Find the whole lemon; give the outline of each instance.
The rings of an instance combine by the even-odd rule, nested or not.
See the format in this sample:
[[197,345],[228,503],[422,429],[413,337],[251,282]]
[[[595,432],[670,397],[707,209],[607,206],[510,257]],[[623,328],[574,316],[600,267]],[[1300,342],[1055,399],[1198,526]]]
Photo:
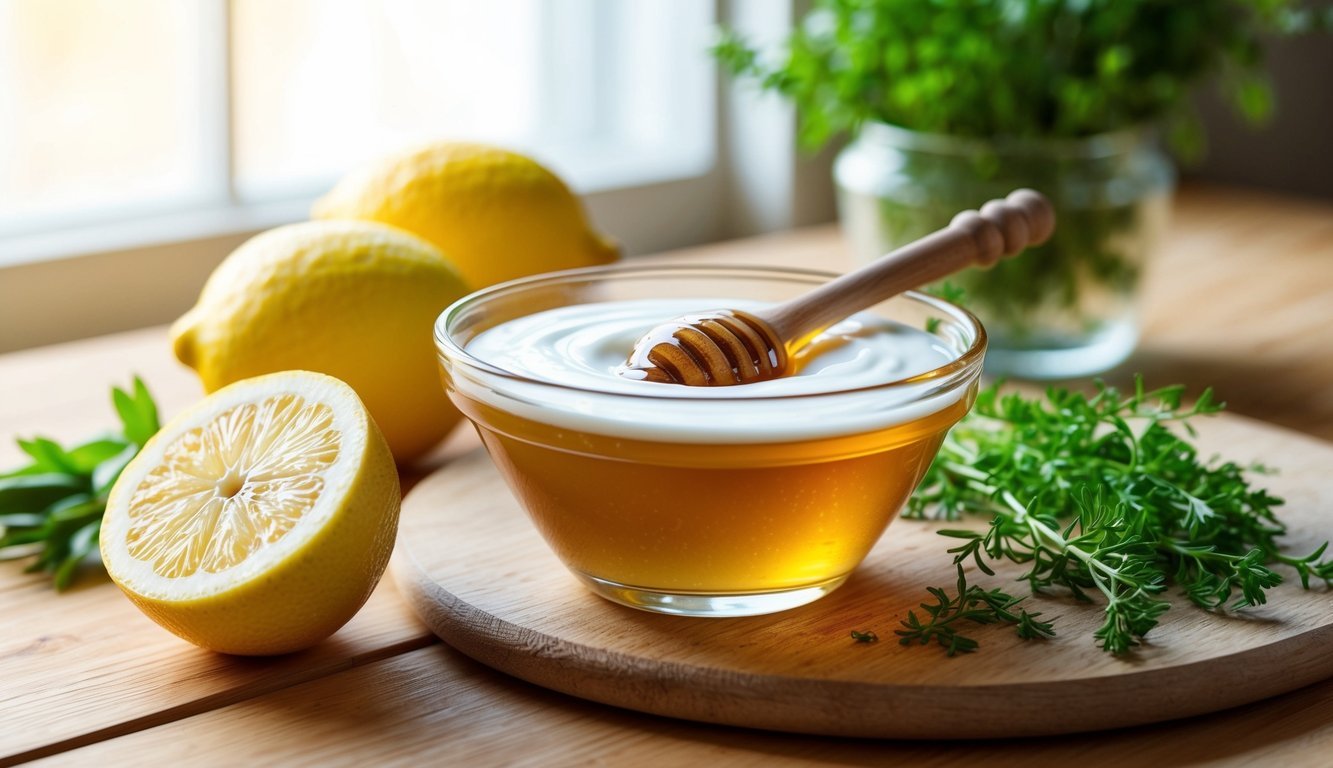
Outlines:
[[619,246],[591,229],[579,200],[554,173],[522,154],[482,144],[439,142],[392,157],[346,177],[329,194],[315,203],[312,214],[315,219],[360,219],[392,225],[422,237],[436,246],[455,264],[473,290],[525,275],[608,263],[618,258]]
[[407,463],[432,448],[461,418],[446,398],[438,376],[433,339],[433,323],[443,309],[468,291],[450,263],[431,244],[397,229],[369,222],[327,221],[284,226],[253,237],[226,258],[207,280],[197,304],[176,322],[171,329],[176,357],[197,371],[208,393],[236,381],[281,370],[300,369],[329,374],[349,384],[365,403],[399,463]]

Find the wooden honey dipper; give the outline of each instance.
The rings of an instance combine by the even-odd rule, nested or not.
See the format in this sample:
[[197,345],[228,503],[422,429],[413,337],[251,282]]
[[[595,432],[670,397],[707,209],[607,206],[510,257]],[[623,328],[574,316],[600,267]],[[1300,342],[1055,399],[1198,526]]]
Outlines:
[[988,266],[1049,239],[1056,221],[1050,202],[1038,192],[1020,188],[1001,200],[988,201],[978,210],[959,213],[948,226],[893,251],[874,262],[783,303],[753,312],[725,309],[680,317],[654,327],[638,341],[620,375],[628,378],[694,386],[720,386],[749,383],[783,376],[788,367],[789,353],[833,323],[909,289],[937,280],[973,265]]

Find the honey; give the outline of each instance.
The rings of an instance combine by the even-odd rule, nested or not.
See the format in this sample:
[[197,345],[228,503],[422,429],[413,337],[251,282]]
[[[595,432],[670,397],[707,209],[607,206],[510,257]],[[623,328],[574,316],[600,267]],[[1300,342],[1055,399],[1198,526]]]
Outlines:
[[970,397],[913,422],[853,436],[761,444],[686,444],[624,439],[558,429],[503,413],[473,400],[455,400],[476,424],[490,454],[551,548],[577,574],[637,589],[727,594],[835,586],[859,564],[922,478],[948,428],[966,412]]
[[[932,299],[901,297],[836,325],[792,350],[791,375],[724,387],[692,387],[626,378],[618,374],[634,342],[659,321],[721,306],[750,311],[819,279],[807,273],[717,268],[608,268],[500,286],[465,299],[442,314],[436,333],[448,396],[475,425],[489,453],[533,523],[560,560],[594,592],[623,604],[660,612],[702,616],[750,615],[788,608],[813,600],[842,583],[870,551],[920,481],[949,428],[967,412],[975,395],[985,335],[966,313]],[[665,280],[688,272],[699,285],[726,284],[726,294],[671,295],[692,289],[691,279]],[[765,286],[762,297],[734,289]]]

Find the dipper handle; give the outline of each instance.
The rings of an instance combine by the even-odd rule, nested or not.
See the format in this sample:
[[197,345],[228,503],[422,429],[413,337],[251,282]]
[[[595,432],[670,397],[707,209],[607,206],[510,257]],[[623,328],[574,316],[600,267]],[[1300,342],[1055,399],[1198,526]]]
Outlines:
[[1001,200],[988,201],[977,211],[965,211],[956,215],[948,226],[891,252],[867,266],[846,274],[799,297],[753,314],[770,325],[777,336],[785,341],[795,341],[821,330],[835,322],[902,292],[940,279],[973,265],[988,267],[1031,246],[1043,244],[1053,232],[1055,221],[1053,208],[1044,196],[1032,190],[1020,188]]
[[751,313],[727,309],[687,316],[656,326],[640,339],[620,373],[626,377],[697,386],[714,386],[746,383],[785,375],[788,353],[831,324],[901,292],[942,278],[973,265],[988,266],[1048,240],[1055,226],[1054,210],[1043,194],[1020,188],[1001,200],[990,200],[977,211],[960,212],[947,227],[893,251],[873,263],[842,276],[782,304]]

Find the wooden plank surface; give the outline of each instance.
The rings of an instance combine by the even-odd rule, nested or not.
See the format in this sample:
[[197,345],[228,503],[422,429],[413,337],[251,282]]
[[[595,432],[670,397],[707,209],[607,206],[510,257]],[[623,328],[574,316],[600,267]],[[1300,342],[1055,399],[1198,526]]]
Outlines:
[[[444,674],[427,655],[457,657],[443,648],[408,654],[280,693],[258,694],[407,649],[427,638],[395,594],[384,587],[331,648],[276,662],[245,662],[204,655],[127,612],[128,604],[109,583],[85,582],[73,595],[57,597],[15,563],[0,563],[0,608],[10,608],[0,626],[0,755],[36,748],[55,752],[173,719],[177,723],[65,754],[61,763],[143,763],[143,749],[170,751],[168,743],[217,743],[211,763],[236,763],[225,749],[249,745],[251,720],[185,716],[255,695],[256,699],[215,712],[294,713],[278,724],[285,743],[255,742],[299,756],[307,745],[326,762],[344,754],[374,760],[377,745],[411,763],[413,745],[437,744],[434,727],[481,756],[477,762],[542,763],[545,755],[569,758],[563,762],[628,762],[648,744],[668,762],[721,758],[741,764],[825,756],[831,762],[876,763],[902,753],[938,765],[978,758],[980,751],[911,748],[690,726],[644,716],[622,714],[530,688],[473,665],[466,676]],[[1164,253],[1149,272],[1145,339],[1139,354],[1111,378],[1142,370],[1156,383],[1214,384],[1232,410],[1333,440],[1333,348],[1326,330],[1333,310],[1333,206],[1247,192],[1201,187],[1181,193]],[[172,361],[160,327],[0,357],[0,467],[19,458],[8,436],[40,434],[75,440],[114,425],[106,388],[141,372],[169,415],[200,394],[192,374]],[[1327,684],[1193,725],[1141,729],[1116,742],[1118,754],[1210,758],[1238,755],[1262,764],[1309,763],[1333,745],[1327,723],[1333,692]],[[736,263],[768,263],[837,270],[849,266],[835,227],[823,227],[690,250],[667,258]],[[1110,742],[1074,737],[1033,745],[1040,757],[1081,761]],[[543,738],[520,738],[504,726],[504,718],[541,725]],[[328,712],[366,710],[363,717],[330,714],[328,725],[317,724],[324,704],[304,698],[312,691],[329,698]],[[998,745],[984,754],[1022,756],[1025,746]],[[389,686],[360,692],[389,669]],[[419,675],[396,666],[406,659],[418,665]],[[470,713],[453,719],[451,703]]]
[[57,752],[184,717],[434,643],[434,639],[406,607],[390,581],[385,580],[359,614],[331,638],[308,652],[280,657],[247,659],[211,653],[187,644],[149,621],[103,577],[57,598],[40,579],[17,585],[6,571],[2,596],[6,619],[0,627],[0,708],[0,765]]
[[[900,620],[926,597],[926,586],[953,581],[946,550],[958,542],[934,534],[961,524],[897,520],[844,586],[814,603],[777,614],[718,621],[644,613],[600,599],[576,581],[542,539],[486,454],[481,450],[455,461],[422,482],[404,501],[401,539],[392,570],[404,597],[445,641],[473,658],[528,681],[595,701],[693,720],[815,734],[908,739],[948,738],[958,733],[952,716],[968,712],[967,738],[1060,734],[1158,722],[1247,703],[1333,677],[1333,595],[1321,585],[1304,591],[1290,570],[1267,604],[1226,617],[1199,610],[1174,591],[1166,596],[1174,605],[1142,647],[1120,659],[1098,649],[1091,636],[1104,622],[1103,605],[1082,605],[1060,594],[1033,596],[1024,606],[1056,619],[1057,637],[1024,643],[1009,628],[993,627],[967,632],[984,644],[979,652],[949,659],[938,648],[904,647],[893,641]],[[1304,555],[1333,538],[1333,444],[1253,420],[1227,414],[1193,421],[1202,455],[1224,452],[1242,465],[1259,461],[1279,471],[1263,484],[1287,502],[1280,512],[1290,531],[1283,541],[1293,554]],[[1018,581],[1029,566],[1003,563],[993,578],[972,573],[983,584],[1025,593]],[[852,630],[872,630],[884,640],[873,646],[854,643]]]
[[[774,767],[808,765],[849,766],[909,765],[924,768],[965,765],[995,768],[1216,765],[1315,766],[1333,752],[1333,681],[1306,688],[1277,700],[1174,723],[1121,730],[1096,737],[1061,737],[973,742],[893,742],[801,736],[691,723],[592,704],[500,675],[443,645],[409,653],[259,698],[79,750],[77,763],[100,766],[138,766],[149,757],[156,764],[326,766],[332,765],[567,766],[751,766]],[[45,768],[70,764],[70,755],[35,764]],[[960,715],[951,721],[962,732],[969,720]]]

